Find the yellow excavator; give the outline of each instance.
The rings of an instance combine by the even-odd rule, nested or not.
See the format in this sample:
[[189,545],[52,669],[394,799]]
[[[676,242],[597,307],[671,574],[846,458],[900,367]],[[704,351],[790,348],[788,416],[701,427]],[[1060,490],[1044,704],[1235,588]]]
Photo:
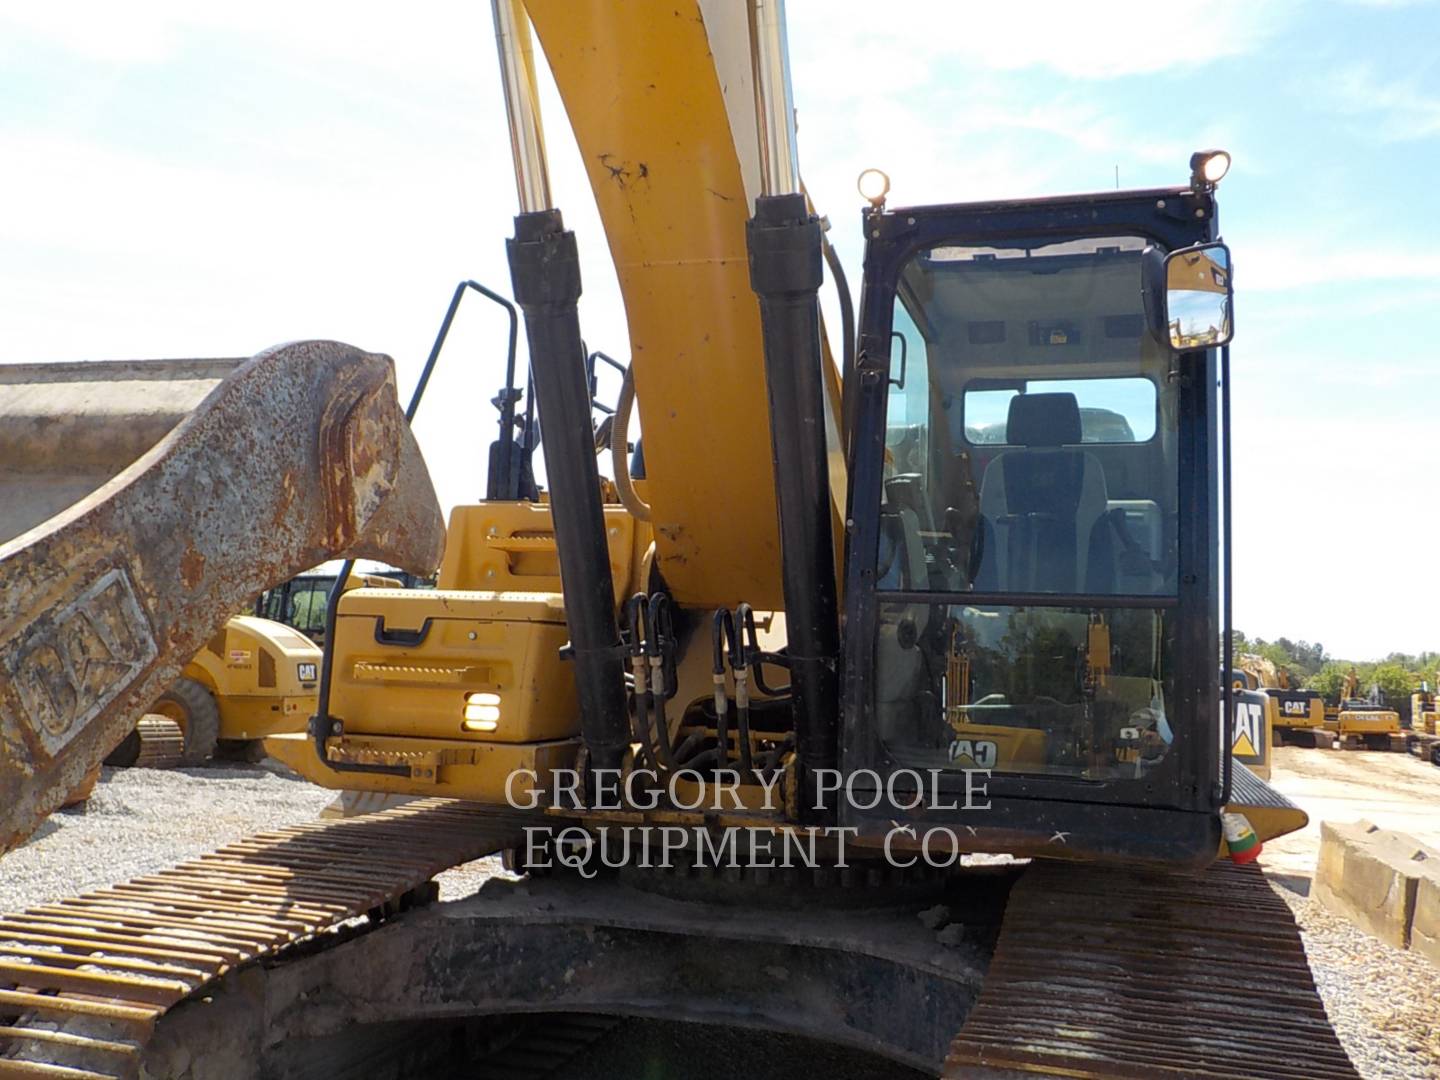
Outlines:
[[1411,697],[1411,717],[1410,732],[1405,737],[1405,746],[1410,753],[1426,758],[1440,768],[1440,703],[1429,681],[1422,679]]
[[1258,654],[1240,654],[1237,658],[1238,670],[1248,689],[1261,692],[1268,698],[1275,737],[1279,742],[1315,746],[1329,738],[1324,726],[1325,716],[1324,696],[1318,692],[1292,686],[1290,670]]
[[[577,1054],[617,1075],[720,1075],[735,1061],[787,1076],[845,1051],[907,1075],[1124,1077],[1193,1075],[1355,1077],[1323,1012],[1292,917],[1251,860],[1263,840],[1304,826],[1305,815],[1235,760],[1233,680],[1214,643],[1229,640],[1227,500],[1229,348],[1234,290],[1214,197],[1229,155],[1199,152],[1184,183],[1159,189],[893,208],[883,173],[862,176],[864,257],[859,314],[799,176],[782,3],[494,0],[520,211],[508,247],[515,301],[523,317],[547,492],[526,468],[533,427],[516,419],[513,350],[486,501],[452,510],[435,590],[333,589],[315,712],[305,733],[267,739],[267,750],[321,785],[416,796],[391,811],[265,833],[154,876],[0,919],[28,961],[0,964],[0,1065],[17,1075],[438,1076],[483,1062],[490,1075],[557,1075]],[[632,356],[607,437],[598,440],[578,315],[580,242],[550,200],[533,31],[579,142],[624,296]],[[517,873],[455,903],[433,903],[435,872],[495,852]],[[364,550],[423,574],[427,525],[417,505],[406,529]],[[841,346],[832,357],[818,312],[827,266],[842,308]],[[404,492],[404,431],[387,423],[392,496]],[[687,1028],[660,1042],[627,1036],[634,1017]],[[253,592],[316,562],[271,557]],[[733,1052],[705,1051],[714,1029],[734,1032]],[[615,484],[600,482],[596,441],[615,464]],[[352,439],[345,461],[385,461]]]
[[1365,748],[1379,750],[1397,749],[1401,733],[1399,713],[1384,706],[1378,686],[1373,685],[1367,697],[1361,697],[1359,677],[1353,665],[1344,677],[1335,705],[1325,707],[1326,725],[1333,732],[1339,747],[1346,749]]
[[[1440,703],[1429,681],[1422,679],[1417,689],[1411,695],[1411,728],[1414,732],[1433,736],[1440,735]],[[1440,682],[1440,675],[1437,675],[1437,682]]]

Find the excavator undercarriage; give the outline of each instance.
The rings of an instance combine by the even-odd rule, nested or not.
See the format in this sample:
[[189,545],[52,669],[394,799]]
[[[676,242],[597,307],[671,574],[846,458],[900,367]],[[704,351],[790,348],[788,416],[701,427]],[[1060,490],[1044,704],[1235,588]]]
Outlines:
[[776,1031],[850,1048],[932,1075],[977,1076],[1354,1078],[1355,1074],[1324,1017],[1289,910],[1256,868],[1220,864],[1198,876],[1009,862],[952,873],[860,866],[818,871],[796,867],[726,873],[678,859],[671,867],[610,871],[589,880],[559,871],[516,879],[499,872],[469,898],[436,904],[432,874],[485,854],[516,851],[523,841],[520,823],[473,805],[422,799],[394,810],[258,835],[156,875],[0,918],[0,977],[15,987],[0,992],[0,1077],[218,1076],[278,1080],[310,1076],[317,1061],[332,1078],[435,1075],[509,1059],[517,1037],[549,1046],[546,1068],[495,1075],[560,1076],[577,1017],[595,1017],[581,1032],[604,1031],[604,1018],[638,1017]]

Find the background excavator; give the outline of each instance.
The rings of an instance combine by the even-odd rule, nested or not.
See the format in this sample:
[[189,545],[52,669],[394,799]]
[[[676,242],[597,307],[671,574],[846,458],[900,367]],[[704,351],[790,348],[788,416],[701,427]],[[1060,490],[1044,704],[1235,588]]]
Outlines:
[[1278,741],[1313,746],[1330,737],[1325,729],[1325,705],[1323,695],[1318,692],[1293,686],[1289,670],[1258,654],[1239,654],[1235,660],[1248,689],[1261,691],[1269,700],[1273,728]]
[[[575,1014],[650,1016],[807,1036],[944,1076],[1275,1076],[1354,1077],[1315,992],[1290,912],[1247,860],[1259,841],[1303,826],[1306,816],[1234,760],[1232,678],[1216,679],[1216,641],[1228,641],[1228,397],[1233,288],[1214,197],[1229,155],[1197,153],[1187,183],[1166,188],[966,204],[890,208],[883,174],[863,176],[865,257],[859,314],[800,183],[782,4],[494,1],[520,208],[508,249],[543,438],[546,497],[527,489],[512,411],[502,422],[486,501],[452,511],[435,590],[335,587],[310,730],[266,740],[271,752],[320,784],[424,797],[380,814],[271,833],[120,888],[0,921],[1,930],[74,948],[80,925],[122,965],[98,977],[59,960],[0,969],[1,1056],[36,1067],[203,1075],[206,1061],[233,1077],[426,1075],[539,1038],[573,1039]],[[625,301],[633,354],[607,440],[616,482],[600,481],[589,375],[577,317],[579,241],[550,202],[532,26],[579,141]],[[434,871],[495,851],[525,878],[487,884],[472,900],[423,908]],[[422,508],[361,552],[424,574],[428,530]],[[383,422],[393,459],[349,442],[350,468],[394,459],[388,492],[404,493],[405,430]],[[826,265],[840,290],[841,348],[831,357],[818,309]],[[251,593],[321,561],[272,558],[246,580]],[[301,940],[313,946],[226,978],[225,971]],[[1102,411],[1125,418],[1087,442],[1082,418]],[[365,548],[353,529],[327,532],[330,550]],[[1265,1024],[1237,1031],[1234,1015],[1257,1002]],[[644,466],[626,455],[632,410]],[[203,636],[166,646],[193,654]]]
[[1331,730],[1343,749],[1364,748],[1382,750],[1399,749],[1401,730],[1399,713],[1387,707],[1378,685],[1373,686],[1366,697],[1361,695],[1358,675],[1353,666],[1345,676],[1334,705],[1327,705],[1325,711],[1326,728]]
[[[1440,704],[1429,680],[1423,680],[1411,696],[1411,720],[1410,731],[1405,740],[1407,748],[1410,752],[1429,759],[1435,766],[1440,766]],[[1440,682],[1440,673],[1437,673],[1437,682]]]

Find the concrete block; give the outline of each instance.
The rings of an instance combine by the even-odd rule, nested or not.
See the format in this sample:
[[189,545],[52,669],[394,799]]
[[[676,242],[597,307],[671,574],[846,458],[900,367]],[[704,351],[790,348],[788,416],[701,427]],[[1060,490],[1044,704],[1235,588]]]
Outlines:
[[1319,900],[1347,917],[1366,932],[1398,948],[1409,948],[1421,878],[1440,877],[1440,855],[1406,834],[1384,830],[1367,821],[1345,824],[1322,822],[1322,837],[1314,888]]
[[1411,948],[1427,957],[1433,963],[1440,967],[1440,858],[1431,858],[1419,879],[1411,932]]

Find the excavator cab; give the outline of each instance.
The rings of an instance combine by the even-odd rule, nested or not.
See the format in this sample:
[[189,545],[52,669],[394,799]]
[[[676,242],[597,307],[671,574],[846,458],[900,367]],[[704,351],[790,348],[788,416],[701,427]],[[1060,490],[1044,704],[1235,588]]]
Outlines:
[[[1219,711],[1212,645],[1220,636],[1217,571],[1217,349],[1229,336],[1228,252],[1217,242],[1213,190],[1199,186],[1032,201],[867,210],[865,270],[854,415],[847,565],[843,771],[890,785],[885,799],[847,798],[841,818],[861,829],[892,827],[895,791],[938,772],[941,781],[920,816],[927,823],[963,821],[976,846],[1182,862],[1212,859],[1218,845]],[[1162,317],[1155,302],[1166,284],[1175,290]],[[978,805],[971,773],[989,774]],[[1187,266],[1201,266],[1201,289],[1192,289]]]

